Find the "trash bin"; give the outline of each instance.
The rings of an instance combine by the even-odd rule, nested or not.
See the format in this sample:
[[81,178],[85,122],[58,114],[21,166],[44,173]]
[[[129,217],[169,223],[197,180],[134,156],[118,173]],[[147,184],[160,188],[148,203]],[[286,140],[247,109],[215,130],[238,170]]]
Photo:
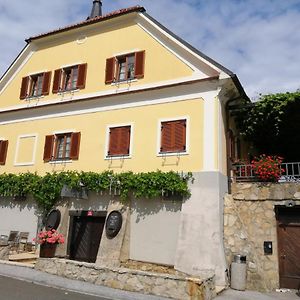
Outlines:
[[247,268],[246,261],[246,257],[247,256],[238,254],[239,255],[234,255],[234,257],[233,261],[231,265],[231,288],[237,290],[244,291],[246,288],[246,274]]

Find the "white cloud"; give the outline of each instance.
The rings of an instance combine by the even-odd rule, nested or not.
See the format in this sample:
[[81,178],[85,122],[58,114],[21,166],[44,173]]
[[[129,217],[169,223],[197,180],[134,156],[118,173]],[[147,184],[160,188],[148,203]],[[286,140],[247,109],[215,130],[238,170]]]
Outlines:
[[[300,87],[300,62],[299,58],[300,48],[300,35],[298,31],[300,27],[300,5],[299,0],[243,0],[162,0],[158,1],[148,0],[119,0],[113,1],[103,0],[103,7],[104,13],[121,8],[136,5],[144,6],[149,14],[182,38],[238,75],[248,95],[252,97],[260,93],[272,93],[282,91],[293,91]],[[0,36],[1,40],[0,53],[0,73],[2,74],[24,46],[24,39],[30,36],[83,20],[87,17],[91,9],[92,0],[85,0],[84,4],[79,0],[30,0],[22,1],[0,0]]]

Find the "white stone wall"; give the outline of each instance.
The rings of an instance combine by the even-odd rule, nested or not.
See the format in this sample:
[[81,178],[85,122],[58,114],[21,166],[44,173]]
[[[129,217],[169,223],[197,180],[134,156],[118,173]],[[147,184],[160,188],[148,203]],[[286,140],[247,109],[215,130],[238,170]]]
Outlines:
[[22,201],[17,201],[10,198],[0,198],[0,235],[9,235],[10,230],[29,232],[29,242],[36,236],[39,212],[38,212],[36,203],[30,199]]

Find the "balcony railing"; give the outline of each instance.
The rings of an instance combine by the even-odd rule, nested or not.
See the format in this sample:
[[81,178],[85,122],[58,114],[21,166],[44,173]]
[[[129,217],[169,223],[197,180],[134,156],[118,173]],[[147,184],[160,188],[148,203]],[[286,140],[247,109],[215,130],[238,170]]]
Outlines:
[[[258,177],[255,174],[251,164],[245,164],[241,165],[234,165],[232,168],[232,177],[233,181],[239,182],[260,181]],[[288,163],[283,163],[279,166],[285,171],[280,173],[282,174],[281,175],[278,181],[279,182],[300,182],[300,162],[292,162]]]

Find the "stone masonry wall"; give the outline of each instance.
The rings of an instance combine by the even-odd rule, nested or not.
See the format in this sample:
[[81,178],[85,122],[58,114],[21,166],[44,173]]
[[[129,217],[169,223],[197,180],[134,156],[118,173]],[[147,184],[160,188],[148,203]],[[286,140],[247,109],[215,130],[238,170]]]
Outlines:
[[[277,250],[277,231],[275,213],[275,206],[280,205],[285,205],[287,201],[293,200],[295,205],[300,205],[300,183],[283,183],[279,184],[265,183],[236,183],[232,185],[232,195],[225,195],[224,208],[224,238],[226,257],[228,265],[231,264],[234,254],[242,254],[247,255],[247,289],[265,291],[273,290],[279,287],[278,253]],[[272,241],[273,245],[273,255],[264,255],[263,241]]]
[[182,275],[163,274],[123,268],[111,268],[98,266],[94,264],[54,258],[42,258],[37,261],[35,268],[44,272],[73,279],[85,281],[100,285],[108,286],[108,287],[147,294],[151,294],[181,300],[212,300],[215,296],[214,276],[211,274],[204,279],[194,278],[189,278]]

